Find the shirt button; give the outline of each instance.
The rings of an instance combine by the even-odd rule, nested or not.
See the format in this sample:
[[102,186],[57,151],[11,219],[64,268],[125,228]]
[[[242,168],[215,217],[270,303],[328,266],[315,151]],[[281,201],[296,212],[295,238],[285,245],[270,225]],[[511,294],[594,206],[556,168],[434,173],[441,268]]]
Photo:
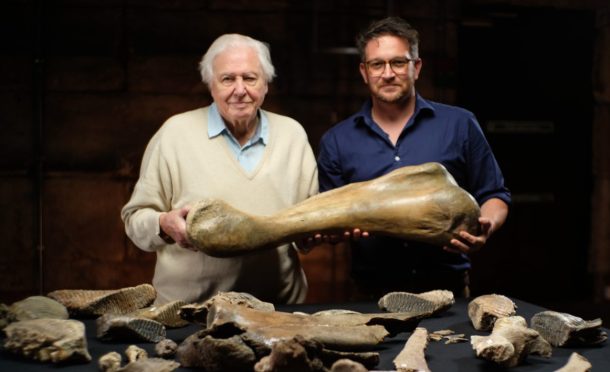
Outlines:
[[400,157],[399,156],[395,156],[394,160],[396,161],[400,161]]

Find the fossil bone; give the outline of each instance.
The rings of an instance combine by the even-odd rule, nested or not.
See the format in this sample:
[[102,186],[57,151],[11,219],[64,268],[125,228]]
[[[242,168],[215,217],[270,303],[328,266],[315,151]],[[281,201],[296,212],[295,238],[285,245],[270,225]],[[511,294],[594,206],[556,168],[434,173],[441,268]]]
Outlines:
[[216,303],[220,302],[234,304],[250,308],[266,311],[274,311],[276,307],[271,303],[262,301],[248,293],[240,292],[220,292],[203,303],[190,304],[182,306],[178,313],[181,318],[189,322],[202,324],[206,325],[207,319],[208,309]]
[[135,362],[129,363],[122,368],[116,372],[171,372],[180,367],[180,364],[174,361],[157,358],[148,358],[146,359],[142,359]]
[[252,370],[258,358],[253,349],[246,343],[240,335],[235,335],[225,338],[221,338],[210,335],[207,330],[203,330],[188,337],[179,345],[176,356],[181,365],[185,367],[204,367],[208,372],[219,371],[241,371]]
[[471,336],[471,343],[477,356],[494,362],[506,367],[513,367],[518,365],[530,354],[536,354],[547,358],[551,356],[552,348],[550,344],[540,336],[538,332],[528,327],[524,318],[519,316],[502,317],[496,320],[491,335],[487,336]]
[[354,361],[350,359],[340,359],[333,363],[331,367],[330,372],[367,372],[368,370],[364,365],[358,362]]
[[19,301],[15,302],[9,306],[2,305],[5,310],[0,313],[0,329],[12,322],[17,321],[45,318],[62,319],[68,319],[69,315],[65,306],[58,302],[48,297],[42,296],[31,296]]
[[554,372],[589,372],[592,368],[592,364],[583,356],[575,352],[573,352],[570,356],[566,365],[559,369]]
[[122,360],[121,355],[116,352],[111,352],[104,355],[99,359],[98,364],[100,371],[105,372],[170,372],[178,368],[180,364],[174,361],[171,361],[158,358],[149,358],[146,351],[134,345],[130,345],[125,352],[129,361],[124,367],[121,367]]
[[155,344],[155,351],[156,355],[162,358],[166,359],[173,358],[175,355],[178,347],[177,343],[170,339],[164,339]]
[[392,312],[425,311],[434,314],[442,312],[450,308],[455,302],[453,292],[446,290],[435,290],[417,294],[406,292],[391,292],[383,296],[378,302],[378,307],[382,310]]
[[421,327],[417,327],[407,341],[399,354],[395,358],[393,362],[398,372],[414,372],[423,371],[430,372],[425,357],[425,352],[428,342],[428,333],[426,329]]
[[338,350],[352,350],[369,348],[378,344],[386,337],[413,330],[420,320],[431,315],[425,312],[381,313],[364,314],[358,313],[352,313],[328,315],[324,314],[314,316],[309,315],[264,311],[242,307],[237,305],[217,303],[209,309],[207,328],[220,327],[230,325],[250,333],[252,338],[262,343],[270,343],[280,339],[289,339],[296,335],[302,335],[305,339],[318,341],[328,348]]
[[28,358],[44,362],[89,362],[91,357],[87,349],[84,324],[78,320],[48,319],[23,320],[9,324],[4,330],[6,337],[4,345],[5,349]]
[[220,257],[233,256],[259,249],[270,248],[318,233],[341,233],[356,227],[374,234],[388,235],[442,246],[448,244],[462,229],[478,236],[480,209],[474,198],[459,186],[443,166],[438,163],[426,163],[421,165],[404,167],[373,180],[351,184],[319,194],[270,216],[253,216],[236,209],[220,200],[210,199],[201,200],[192,207],[187,217],[187,232],[190,240],[196,248],[207,254]]
[[148,358],[148,354],[147,351],[135,345],[130,345],[125,349],[125,354],[127,358],[128,363],[137,362],[135,361],[146,359]]
[[531,320],[531,327],[536,330],[553,346],[578,345],[595,345],[604,342],[607,338],[607,334],[600,328],[602,324],[602,320],[598,319],[586,321],[581,318],[565,313],[550,311],[543,311],[534,315]]
[[120,354],[114,351],[105,354],[100,357],[98,361],[98,367],[101,372],[113,372],[117,371],[121,368],[122,358]]
[[118,314],[125,314],[148,306],[153,302],[156,297],[156,291],[150,284],[143,284],[133,287],[129,287],[116,290],[58,290],[48,293],[48,297],[52,298],[66,306],[71,314],[77,316],[98,316],[109,313]]
[[260,359],[254,366],[254,371],[259,372],[290,372],[294,371],[307,372],[326,372],[323,362],[318,357],[319,353],[321,349],[321,345],[307,341],[300,337],[296,337],[288,340],[280,340],[272,345],[270,354]]
[[502,295],[490,294],[480,296],[472,300],[468,305],[468,315],[473,325],[476,330],[488,331],[492,329],[495,321],[499,318],[511,316],[516,314],[516,306],[513,301]]

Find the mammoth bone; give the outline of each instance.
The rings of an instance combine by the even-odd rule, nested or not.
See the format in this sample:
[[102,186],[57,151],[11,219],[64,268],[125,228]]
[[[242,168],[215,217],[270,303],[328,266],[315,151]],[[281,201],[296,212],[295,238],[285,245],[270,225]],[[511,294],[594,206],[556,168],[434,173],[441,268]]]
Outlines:
[[260,249],[270,248],[318,233],[335,234],[356,228],[374,234],[387,235],[441,246],[446,245],[462,230],[478,235],[480,210],[478,204],[471,195],[457,185],[453,178],[443,166],[437,163],[426,163],[421,165],[402,167],[376,179],[351,184],[319,194],[269,216],[253,216],[238,210],[218,199],[204,199],[195,204],[187,216],[187,235],[196,248],[211,256],[223,257],[234,256]]

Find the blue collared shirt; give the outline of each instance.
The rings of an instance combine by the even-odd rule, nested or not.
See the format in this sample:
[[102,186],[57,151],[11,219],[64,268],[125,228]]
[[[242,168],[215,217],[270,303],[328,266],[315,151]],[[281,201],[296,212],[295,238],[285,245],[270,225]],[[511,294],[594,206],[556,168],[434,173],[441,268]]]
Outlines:
[[262,158],[269,136],[269,128],[268,120],[265,114],[260,109],[258,114],[260,118],[260,125],[258,125],[253,136],[249,139],[247,143],[242,146],[228,129],[218,110],[217,106],[213,102],[208,112],[208,136],[211,138],[221,135],[225,138],[232,152],[240,164],[247,172],[251,172],[258,164]]
[[[480,205],[490,198],[498,198],[510,205],[511,199],[509,190],[505,187],[503,176],[490,147],[474,115],[465,109],[429,101],[417,95],[414,113],[406,125],[394,146],[389,137],[372,119],[371,110],[372,104],[369,99],[357,113],[339,123],[325,133],[321,140],[318,159],[320,191],[330,190],[350,183],[373,179],[401,167],[429,162],[438,162],[444,165],[460,186],[472,194]],[[445,252],[435,247],[425,246],[420,251],[413,247],[421,245],[408,243],[409,249],[405,249],[405,242],[381,237],[360,240],[354,253],[354,270],[358,271],[358,264],[366,272],[367,267],[378,265],[369,275],[383,275],[392,269],[386,264],[395,258],[394,264],[401,266],[400,271],[434,267],[456,270],[470,268],[468,257]]]

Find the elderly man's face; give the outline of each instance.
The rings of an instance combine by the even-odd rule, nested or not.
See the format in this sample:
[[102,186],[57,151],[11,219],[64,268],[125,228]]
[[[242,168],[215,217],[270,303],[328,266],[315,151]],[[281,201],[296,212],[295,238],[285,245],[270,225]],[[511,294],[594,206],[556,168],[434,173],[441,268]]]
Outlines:
[[214,77],[210,87],[212,96],[219,109],[219,113],[228,124],[234,126],[242,126],[250,124],[256,119],[257,109],[261,107],[268,89],[256,52],[250,47],[244,46],[240,47],[228,48],[214,59],[213,64]]

